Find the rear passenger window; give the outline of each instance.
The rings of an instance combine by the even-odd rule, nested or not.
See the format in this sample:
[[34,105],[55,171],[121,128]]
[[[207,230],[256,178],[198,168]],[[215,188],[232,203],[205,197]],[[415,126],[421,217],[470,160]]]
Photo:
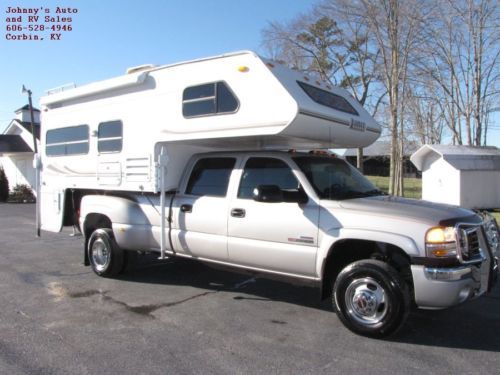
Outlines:
[[246,163],[240,183],[240,186],[238,192],[238,198],[248,199],[252,199],[253,195],[253,189],[259,185],[276,185],[282,190],[295,190],[299,188],[299,183],[289,166],[283,160],[272,158],[250,158]]
[[226,196],[231,172],[235,164],[235,158],[221,158],[208,158],[199,160],[194,167],[188,182],[186,190],[186,194],[189,194],[199,196],[209,196],[222,197]]
[[116,152],[120,152],[122,149],[122,121],[110,121],[108,122],[104,122],[99,124],[98,131],[98,152],[103,153]]

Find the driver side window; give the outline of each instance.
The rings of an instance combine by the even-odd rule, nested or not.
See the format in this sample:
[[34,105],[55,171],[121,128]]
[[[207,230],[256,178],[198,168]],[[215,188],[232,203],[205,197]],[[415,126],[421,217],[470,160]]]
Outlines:
[[255,157],[247,160],[243,172],[238,191],[238,198],[247,199],[252,199],[253,191],[254,188],[259,185],[276,185],[283,190],[297,190],[299,187],[299,183],[291,169],[286,163],[279,159],[260,157]]

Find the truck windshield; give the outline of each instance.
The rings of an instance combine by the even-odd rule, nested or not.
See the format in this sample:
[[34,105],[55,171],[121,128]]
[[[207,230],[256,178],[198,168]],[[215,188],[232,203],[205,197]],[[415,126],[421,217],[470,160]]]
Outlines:
[[322,199],[337,200],[341,200],[380,195],[384,195],[384,193],[378,189],[364,176],[359,171],[343,160],[329,157],[319,156],[298,156],[293,159],[308,179],[318,195]]

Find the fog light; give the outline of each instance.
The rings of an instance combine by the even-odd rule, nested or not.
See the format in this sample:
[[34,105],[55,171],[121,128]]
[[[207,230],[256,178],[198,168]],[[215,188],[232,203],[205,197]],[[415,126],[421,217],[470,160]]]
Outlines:
[[470,287],[464,287],[459,293],[459,302],[463,302],[472,297],[472,291]]

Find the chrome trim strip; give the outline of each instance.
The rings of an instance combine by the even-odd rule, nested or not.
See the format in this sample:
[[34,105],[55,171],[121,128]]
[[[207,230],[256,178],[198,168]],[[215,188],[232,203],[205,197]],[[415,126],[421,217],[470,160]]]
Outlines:
[[424,273],[427,279],[433,280],[448,281],[453,281],[460,280],[472,272],[470,267],[446,268],[442,268],[424,267]]

